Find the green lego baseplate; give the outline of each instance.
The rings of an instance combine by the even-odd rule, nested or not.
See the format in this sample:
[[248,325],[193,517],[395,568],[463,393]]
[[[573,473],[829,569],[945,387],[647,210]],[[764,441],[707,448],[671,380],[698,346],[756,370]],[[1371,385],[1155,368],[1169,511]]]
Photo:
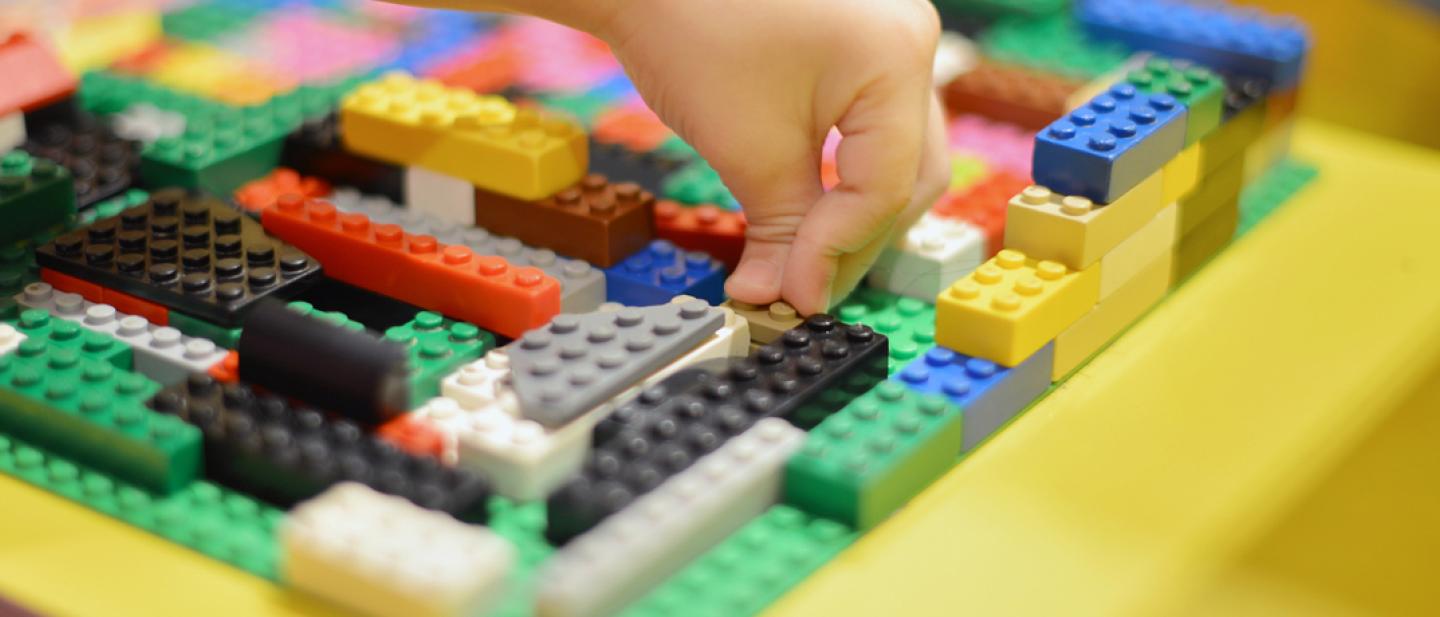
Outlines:
[[1112,43],[1101,43],[1088,39],[1070,15],[1066,13],[1057,16],[1038,18],[1015,18],[1001,20],[981,35],[978,40],[981,51],[994,60],[1028,67],[1080,80],[1087,80],[1099,77],[1121,65],[1130,55],[1123,46]]
[[556,551],[543,536],[546,522],[545,504],[540,502],[524,503],[516,502],[500,497],[494,497],[489,504],[490,517],[488,525],[492,531],[509,541],[515,547],[517,558],[503,597],[493,613],[494,617],[530,617],[533,613],[533,604],[535,580],[541,565]]
[[408,350],[411,374],[410,385],[411,406],[417,407],[439,394],[441,379],[465,364],[481,357],[496,344],[494,335],[471,324],[447,319],[437,313],[426,311],[419,313],[408,323],[390,328],[384,334],[384,339],[404,345]]
[[1318,169],[1310,164],[1292,159],[1285,159],[1264,173],[1242,191],[1239,204],[1240,218],[1236,234],[1237,238],[1248,233],[1287,202],[1297,193],[1318,177],[1319,173]]

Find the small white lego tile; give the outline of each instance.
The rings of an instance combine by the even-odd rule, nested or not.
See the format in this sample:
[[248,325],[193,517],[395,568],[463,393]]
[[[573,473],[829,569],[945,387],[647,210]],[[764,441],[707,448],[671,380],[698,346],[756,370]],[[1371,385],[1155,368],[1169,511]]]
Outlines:
[[777,418],[765,418],[743,433],[563,547],[542,568],[537,595],[538,614],[547,617],[588,617],[615,614],[778,501],[787,459],[802,446],[806,433]]
[[23,112],[16,111],[0,117],[0,153],[17,148],[25,142],[27,136],[25,126]]
[[0,357],[15,350],[27,337],[24,333],[19,331],[13,326],[7,323],[0,322]]
[[441,395],[453,399],[460,405],[467,408],[477,408],[497,403],[503,393],[510,392],[508,385],[510,368],[508,352],[503,347],[490,350],[480,359],[462,366],[443,378],[441,384]]
[[402,615],[432,617],[477,615],[494,604],[503,593],[503,586],[516,558],[513,546],[485,527],[464,524],[445,514],[417,506],[402,498],[384,495],[357,483],[347,482],[336,485],[320,495],[295,507],[284,520],[280,531],[282,579],[289,585],[364,614],[383,616]]
[[453,399],[442,397],[431,399],[414,413],[445,435],[445,441],[455,443],[455,461],[460,468],[472,470],[491,480],[497,493],[512,499],[526,501],[542,499],[580,470],[588,450],[590,435],[595,421],[590,414],[552,430],[517,416],[513,394],[507,392],[499,401],[474,408],[466,408]]
[[943,218],[927,213],[891,246],[886,248],[872,269],[867,280],[873,286],[901,295],[933,303],[939,293],[981,265],[986,259],[987,245],[984,233],[969,223],[962,220]]
[[167,111],[146,103],[137,103],[112,117],[111,126],[118,136],[148,144],[163,138],[179,137],[184,133],[186,125],[185,115],[175,112]]
[[404,193],[406,206],[412,211],[428,214],[453,224],[471,226],[475,224],[475,204],[474,195],[475,187],[468,181],[414,166],[405,167],[404,183]]

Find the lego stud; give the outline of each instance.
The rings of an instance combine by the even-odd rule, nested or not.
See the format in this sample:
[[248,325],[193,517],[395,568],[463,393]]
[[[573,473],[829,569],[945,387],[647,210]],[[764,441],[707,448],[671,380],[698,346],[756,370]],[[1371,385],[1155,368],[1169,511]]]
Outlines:
[[1020,195],[1021,202],[1027,205],[1038,206],[1044,205],[1048,203],[1052,192],[1046,187],[1038,185],[1031,185],[1023,190]]
[[[782,301],[777,301],[769,305],[768,310],[768,314],[773,318],[779,320],[785,320],[794,319],[798,317],[796,309],[787,303]],[[752,305],[746,305],[755,308],[759,308]]]
[[996,295],[992,300],[992,308],[998,311],[1007,312],[1018,310],[1021,306],[1021,299],[1019,295],[1013,292],[1007,292]]
[[1065,265],[1058,262],[1046,260],[1038,263],[1036,270],[1036,275],[1041,279],[1047,281],[1055,281],[1061,279],[1068,271]]
[[982,265],[973,272],[972,276],[975,282],[987,285],[991,285],[999,283],[1003,278],[1003,273],[998,265],[990,263]]
[[1014,286],[1013,291],[1020,296],[1029,296],[1031,297],[1039,295],[1043,290],[1043,284],[1038,278],[1031,276],[1026,276],[1017,280]]
[[[957,282],[949,288],[946,292],[951,298],[962,301],[975,299],[979,297],[981,292],[980,284],[973,280],[967,278]],[[979,273],[977,269],[976,277],[978,278]]]
[[1066,196],[1061,200],[1060,207],[1060,212],[1065,215],[1072,216],[1079,216],[1087,214],[1093,209],[1093,202],[1089,199],[1083,196]]
[[1025,265],[1026,257],[1022,252],[1011,249],[1004,249],[996,255],[995,262],[999,267],[1008,270],[1018,269]]

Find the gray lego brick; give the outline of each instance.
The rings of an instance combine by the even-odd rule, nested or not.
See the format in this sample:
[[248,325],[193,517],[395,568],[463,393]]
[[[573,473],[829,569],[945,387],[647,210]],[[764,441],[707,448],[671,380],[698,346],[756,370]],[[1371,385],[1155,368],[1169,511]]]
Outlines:
[[1000,429],[1045,392],[1051,384],[1051,373],[1054,361],[1054,345],[1053,340],[1019,365],[1009,370],[1009,374],[992,389],[964,409],[964,431],[962,451],[970,451]]
[[562,290],[562,311],[569,313],[584,313],[596,310],[605,300],[606,285],[604,271],[584,261],[558,256],[554,251],[529,246],[512,237],[497,236],[482,228],[455,224],[428,213],[402,208],[382,196],[363,195],[353,189],[343,187],[335,190],[330,199],[339,210],[365,214],[373,221],[397,225],[411,233],[432,235],[444,243],[466,246],[478,254],[501,256],[517,266],[537,267],[560,282]]
[[724,312],[700,300],[645,307],[628,307],[618,311],[559,315],[546,327],[530,331],[508,347],[514,387],[524,416],[546,426],[562,425],[620,393],[646,376],[686,353],[720,328],[725,320]]
[[189,373],[205,372],[229,352],[206,339],[188,336],[171,327],[154,325],[143,317],[120,313],[111,305],[93,303],[76,294],[56,291],[48,283],[38,282],[26,286],[23,292],[15,297],[16,301],[27,308],[44,310],[59,318],[74,322],[87,329],[109,335],[129,345],[134,353],[134,370],[164,385],[171,385],[183,381]]

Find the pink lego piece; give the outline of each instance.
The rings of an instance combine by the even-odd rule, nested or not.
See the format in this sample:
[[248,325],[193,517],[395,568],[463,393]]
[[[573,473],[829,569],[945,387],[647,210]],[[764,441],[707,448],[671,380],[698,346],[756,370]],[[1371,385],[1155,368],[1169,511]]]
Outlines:
[[1022,177],[1030,177],[1035,132],[1013,125],[993,121],[977,115],[963,114],[952,119],[949,126],[949,145],[952,153],[970,155],[982,159],[994,169],[1006,171]]

